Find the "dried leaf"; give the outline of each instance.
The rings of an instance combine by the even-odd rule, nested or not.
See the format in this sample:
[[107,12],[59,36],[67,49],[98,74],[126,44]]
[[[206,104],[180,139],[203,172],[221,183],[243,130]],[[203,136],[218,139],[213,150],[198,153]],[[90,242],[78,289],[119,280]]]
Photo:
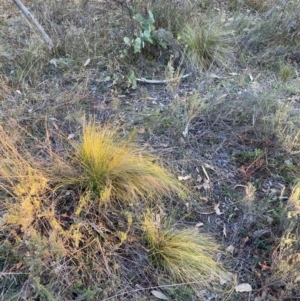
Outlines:
[[90,58],[88,58],[85,62],[83,66],[86,67],[90,62]]
[[198,228],[204,225],[204,223],[200,222],[196,224],[195,227],[196,228]]
[[226,248],[226,250],[227,252],[233,254],[234,250],[235,250],[234,246],[230,245]]
[[152,290],[151,293],[157,298],[161,300],[169,300],[167,296],[166,296],[162,293],[161,292],[156,290]]
[[208,76],[214,79],[220,79],[223,78],[219,76],[213,73],[212,73]]
[[203,179],[199,174],[196,181],[201,183],[203,180]]
[[190,179],[191,179],[191,173],[190,175],[182,176],[178,176],[178,180],[180,181],[184,181]]
[[75,136],[76,135],[72,133],[70,134],[69,134],[67,138],[68,140],[74,138]]
[[56,130],[60,130],[59,129],[58,125],[54,122],[52,123]]
[[293,163],[292,159],[289,158],[289,159],[284,160],[284,163],[287,165],[292,165]]
[[55,58],[54,58],[50,60],[50,64],[55,65],[53,66],[57,67],[57,63]]
[[241,283],[243,284],[240,284],[235,287],[235,291],[238,292],[251,292],[252,290],[252,288],[250,284],[246,283]]
[[223,233],[224,237],[227,237],[226,225],[224,223],[223,228]]
[[211,187],[209,180],[204,180],[204,184],[202,186],[205,190],[209,190]]
[[189,130],[189,123],[187,123],[187,124],[183,132],[182,131],[182,135],[185,139],[187,137]]
[[145,133],[145,129],[146,128],[142,127],[138,129],[138,133],[140,134],[144,134]]
[[259,263],[260,267],[261,267],[262,271],[270,270],[272,268],[269,266],[264,262],[265,263]]
[[220,204],[219,202],[218,205],[217,203],[214,207],[214,210],[217,215],[221,215],[222,213],[219,208]]

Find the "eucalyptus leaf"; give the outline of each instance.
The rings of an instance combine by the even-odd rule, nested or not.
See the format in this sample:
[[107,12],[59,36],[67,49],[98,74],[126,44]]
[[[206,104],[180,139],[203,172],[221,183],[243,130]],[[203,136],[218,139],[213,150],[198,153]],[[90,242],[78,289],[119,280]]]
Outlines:
[[136,14],[134,17],[135,20],[140,23],[144,22],[144,18],[139,14]]
[[145,38],[146,41],[152,44],[153,44],[153,40],[149,37],[150,38]]
[[143,34],[145,38],[150,38],[150,30],[145,30]]
[[134,53],[137,53],[141,51],[142,43],[141,37],[140,39],[139,37],[135,39],[134,42]]
[[128,37],[124,37],[123,39],[126,45],[127,44],[129,46],[131,46],[130,39]]
[[151,31],[150,30],[151,26],[147,23],[145,21],[143,24],[142,22],[142,27],[144,31],[147,30]]
[[168,297],[161,292],[156,290],[152,290],[151,293],[157,298],[161,300],[169,300]]
[[154,16],[152,12],[153,11],[148,10],[149,17],[154,21]]

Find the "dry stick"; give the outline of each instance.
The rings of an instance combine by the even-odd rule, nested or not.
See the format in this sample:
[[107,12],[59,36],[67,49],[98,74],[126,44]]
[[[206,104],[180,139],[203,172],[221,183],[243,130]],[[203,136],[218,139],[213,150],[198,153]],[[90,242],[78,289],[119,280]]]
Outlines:
[[22,0],[13,0],[13,1],[19,8],[25,16],[29,22],[33,24],[42,35],[50,51],[54,46],[54,45],[52,41],[42,27],[35,18],[24,5],[21,1]]
[[153,84],[165,84],[173,82],[176,82],[191,75],[192,74],[186,74],[180,77],[176,78],[175,78],[164,80],[150,80],[143,78],[139,78],[141,79],[137,78],[136,80],[137,82]]

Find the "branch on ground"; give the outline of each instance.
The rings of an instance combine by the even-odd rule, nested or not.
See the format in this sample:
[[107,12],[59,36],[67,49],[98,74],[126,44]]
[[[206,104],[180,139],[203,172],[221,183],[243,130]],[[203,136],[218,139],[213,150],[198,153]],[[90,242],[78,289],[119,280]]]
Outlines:
[[42,27],[35,18],[21,1],[22,0],[13,0],[13,1],[19,8],[25,16],[30,23],[41,33],[49,50],[51,50],[54,46],[53,42],[47,34]]

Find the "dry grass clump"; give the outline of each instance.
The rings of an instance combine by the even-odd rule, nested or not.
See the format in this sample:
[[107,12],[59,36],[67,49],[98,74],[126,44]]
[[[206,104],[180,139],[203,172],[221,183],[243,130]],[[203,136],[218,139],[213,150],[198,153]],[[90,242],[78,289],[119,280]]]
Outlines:
[[159,199],[163,196],[169,196],[174,192],[180,195],[185,195],[184,189],[165,169],[154,163],[156,158],[145,154],[127,139],[123,141],[119,139],[118,131],[109,124],[103,127],[90,123],[85,126],[83,131],[82,142],[79,146],[76,146],[77,152],[77,160],[79,164],[83,169],[82,186],[97,193],[100,197],[101,202],[106,203],[111,200],[117,200],[123,202],[130,203],[135,202],[140,199],[147,200]]
[[219,249],[213,238],[203,234],[199,234],[197,230],[193,229],[185,229],[179,230],[159,223],[161,221],[155,221],[149,211],[145,216],[143,224],[145,240],[149,250],[149,255],[154,265],[169,275],[176,281],[181,282],[199,282],[204,286],[208,286],[209,282],[213,282],[218,275],[222,274],[222,270],[220,265],[213,257]]
[[187,54],[193,66],[199,66],[200,69],[208,69],[213,63],[220,67],[229,67],[233,59],[233,32],[225,28],[224,29],[224,24],[217,20],[211,20],[208,22],[203,22],[199,24],[186,24],[182,32],[182,45],[187,47]]
[[286,64],[281,64],[280,67],[279,71],[280,73],[280,77],[283,82],[287,82],[288,81],[294,76],[295,76],[295,71],[294,67],[290,64],[284,63]]

